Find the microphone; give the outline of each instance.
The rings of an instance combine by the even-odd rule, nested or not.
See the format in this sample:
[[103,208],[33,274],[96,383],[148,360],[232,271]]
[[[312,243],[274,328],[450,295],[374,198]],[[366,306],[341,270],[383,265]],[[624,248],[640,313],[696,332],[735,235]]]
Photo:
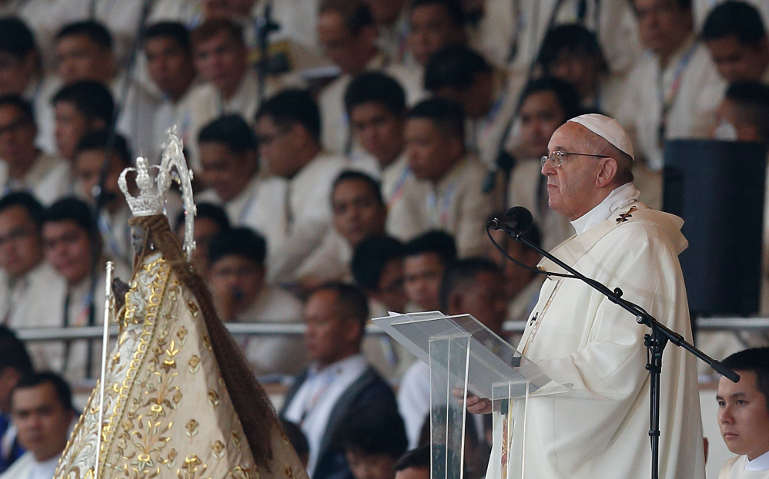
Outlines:
[[517,239],[521,235],[527,233],[531,228],[533,224],[533,218],[531,214],[526,208],[520,206],[516,206],[507,210],[502,219],[495,217],[491,217],[487,223],[487,228],[493,230],[502,230]]

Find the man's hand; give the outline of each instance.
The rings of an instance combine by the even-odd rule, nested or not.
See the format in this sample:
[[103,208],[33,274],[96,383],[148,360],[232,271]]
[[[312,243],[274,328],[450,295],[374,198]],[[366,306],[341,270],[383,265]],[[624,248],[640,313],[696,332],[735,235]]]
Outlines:
[[[492,412],[492,403],[490,399],[480,397],[468,392],[466,400],[466,407],[469,412],[475,414],[488,414]],[[462,389],[454,389],[453,394],[456,399],[461,401],[463,394]]]

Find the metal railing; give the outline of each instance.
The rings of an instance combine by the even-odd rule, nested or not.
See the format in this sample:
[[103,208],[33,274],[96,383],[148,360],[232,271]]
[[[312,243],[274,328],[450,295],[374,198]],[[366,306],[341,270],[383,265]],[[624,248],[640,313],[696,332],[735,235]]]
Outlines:
[[[18,337],[25,341],[43,341],[70,340],[94,338],[102,338],[102,327],[69,327],[67,328],[20,328],[16,330]],[[287,323],[256,322],[252,323],[229,323],[225,325],[233,335],[250,335],[291,336],[304,334],[305,328],[304,323]],[[696,320],[697,328],[701,331],[736,330],[769,331],[769,318],[761,317],[742,318],[738,317],[715,317],[713,318],[700,318]],[[506,321],[503,326],[504,332],[519,333],[524,330],[526,321]],[[381,335],[385,334],[377,325],[367,325],[366,334],[373,335]],[[113,327],[111,333],[113,335],[117,334],[117,328]]]

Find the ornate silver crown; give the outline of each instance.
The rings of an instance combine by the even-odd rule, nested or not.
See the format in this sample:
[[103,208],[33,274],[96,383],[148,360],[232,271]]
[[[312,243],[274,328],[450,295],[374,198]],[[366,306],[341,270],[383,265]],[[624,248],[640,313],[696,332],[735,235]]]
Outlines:
[[[173,180],[181,186],[185,215],[185,230],[184,249],[189,259],[195,246],[193,238],[194,218],[196,211],[191,183],[193,176],[193,172],[187,168],[186,161],[183,154],[182,142],[176,133],[175,125],[167,131],[168,137],[165,142],[160,165],[149,165],[146,159],[142,157],[136,158],[136,168],[130,167],[123,170],[118,178],[118,184],[125,197],[133,216],[147,216],[164,214],[165,209],[166,195]],[[131,172],[136,172],[135,183],[138,189],[138,195],[132,195],[128,189],[127,174]]]

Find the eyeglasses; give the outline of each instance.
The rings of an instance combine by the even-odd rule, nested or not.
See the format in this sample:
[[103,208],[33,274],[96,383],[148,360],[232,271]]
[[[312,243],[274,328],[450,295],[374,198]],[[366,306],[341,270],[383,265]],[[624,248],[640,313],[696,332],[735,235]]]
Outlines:
[[546,155],[541,157],[540,161],[543,168],[547,162],[550,161],[553,167],[557,168],[561,167],[565,160],[567,156],[584,156],[600,158],[605,158],[607,155],[588,154],[582,153],[568,152],[556,150]]

